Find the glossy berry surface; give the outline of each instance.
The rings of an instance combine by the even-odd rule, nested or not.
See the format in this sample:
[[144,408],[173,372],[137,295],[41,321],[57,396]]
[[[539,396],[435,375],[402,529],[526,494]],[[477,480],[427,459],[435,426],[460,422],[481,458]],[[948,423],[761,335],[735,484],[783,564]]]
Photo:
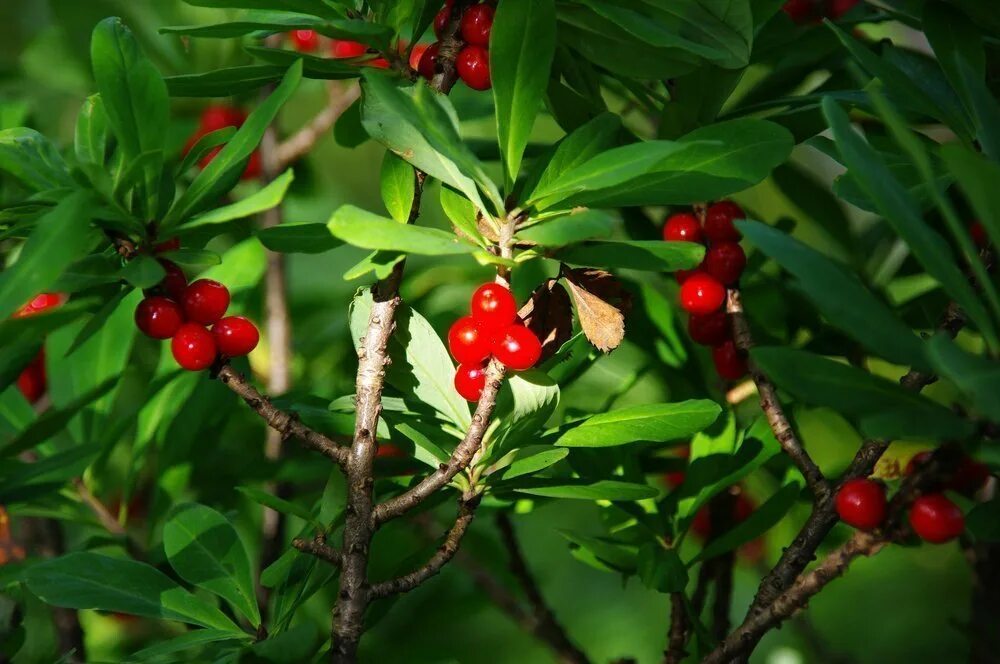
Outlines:
[[443,38],[446,29],[450,20],[451,12],[451,4],[449,3],[436,14],[433,25],[434,25],[434,32],[438,39]]
[[65,295],[57,293],[42,293],[37,295],[15,312],[12,316],[14,318],[21,318],[41,313],[49,309],[60,306],[66,299]]
[[923,540],[932,543],[943,543],[956,538],[965,530],[964,516],[958,506],[942,494],[935,493],[921,496],[914,500],[909,513],[909,521],[915,533]]
[[190,284],[185,290],[181,298],[181,303],[186,319],[197,323],[208,324],[216,323],[225,313],[230,303],[230,295],[228,289],[222,284],[213,280],[201,279]]
[[180,267],[176,264],[166,259],[157,259],[166,272],[166,276],[161,281],[159,286],[166,295],[175,301],[179,302],[184,293],[188,284],[186,276]]
[[428,47],[423,53],[416,69],[421,76],[428,80],[432,79],[436,72],[436,68],[440,47],[440,43],[436,42]]
[[492,351],[492,341],[484,325],[478,322],[471,316],[466,316],[456,321],[449,330],[448,339],[449,349],[454,359],[461,364],[479,364],[488,359]]
[[493,283],[487,283],[476,290],[472,297],[470,304],[470,309],[472,317],[489,329],[500,330],[513,322],[517,315],[517,307],[516,302],[509,289],[499,284]]
[[721,283],[728,286],[737,283],[746,266],[746,256],[741,246],[735,242],[716,242],[707,251],[702,266],[703,270]]
[[212,333],[205,326],[195,323],[184,323],[173,337],[171,343],[171,348],[173,356],[179,365],[186,370],[195,371],[204,370],[211,366],[215,359],[217,354],[216,344]]
[[688,322],[688,334],[695,343],[707,346],[718,346],[730,338],[730,323],[727,315],[722,309],[705,315],[690,315]]
[[742,236],[732,223],[736,220],[741,220],[745,218],[745,214],[739,206],[730,201],[721,201],[710,205],[706,213],[704,232],[708,239],[713,242],[738,242]]
[[214,338],[217,350],[222,355],[229,357],[238,357],[247,355],[258,345],[260,336],[256,325],[245,317],[239,316],[229,316],[221,319],[213,325],[211,332]]
[[455,388],[459,395],[470,402],[474,402],[478,401],[482,394],[486,380],[486,370],[484,366],[478,365],[460,365],[455,373],[454,384]]
[[516,323],[507,327],[505,331],[495,339],[493,346],[493,354],[497,360],[513,371],[525,371],[535,366],[540,358],[542,350],[541,342],[531,330],[520,324]]
[[698,220],[693,214],[687,213],[678,213],[670,216],[667,220],[663,228],[663,237],[665,241],[673,241],[702,242],[704,237],[703,230]]
[[134,316],[137,327],[145,335],[155,339],[167,339],[173,337],[184,322],[183,312],[180,306],[174,301],[165,297],[157,296],[151,296],[142,300],[136,308]]
[[317,32],[313,30],[293,30],[290,35],[293,46],[297,51],[305,53],[310,53],[314,52],[319,48],[320,38]]
[[486,47],[489,43],[490,34],[494,19],[495,12],[492,6],[485,4],[478,4],[467,9],[462,16],[461,25],[461,37],[468,44]]
[[491,80],[489,60],[489,53],[485,47],[471,45],[463,47],[456,60],[456,69],[461,80],[473,90],[484,91],[491,88]]
[[837,512],[841,520],[854,527],[863,530],[871,530],[881,525],[885,520],[887,509],[886,489],[882,483],[873,480],[862,478],[855,478],[844,483],[837,494],[835,503]]
[[699,271],[686,279],[681,285],[680,294],[681,305],[689,314],[705,315],[720,309],[724,302],[726,293],[725,288],[719,281],[703,272]]
[[416,45],[411,49],[408,61],[409,66],[414,70],[420,72],[420,63],[425,53],[433,44],[421,43]]
[[738,380],[747,374],[748,368],[745,357],[732,340],[728,340],[720,345],[713,348],[712,353],[713,361],[717,372],[720,377],[726,380],[733,381]]
[[44,349],[41,349],[35,357],[22,371],[18,376],[16,383],[18,389],[29,403],[36,403],[45,393],[47,386]]
[[339,59],[359,57],[363,55],[367,52],[367,46],[359,42],[348,40],[333,40],[331,43],[331,55],[335,58]]

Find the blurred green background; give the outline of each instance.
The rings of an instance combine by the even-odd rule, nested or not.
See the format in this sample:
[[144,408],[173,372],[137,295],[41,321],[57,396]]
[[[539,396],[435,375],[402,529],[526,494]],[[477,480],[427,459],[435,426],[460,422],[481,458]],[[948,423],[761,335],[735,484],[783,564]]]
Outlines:
[[[808,612],[767,637],[751,661],[784,664],[803,662],[955,662],[967,659],[961,629],[968,613],[968,572],[956,544],[940,547],[891,547],[873,560],[861,560],[810,604]],[[189,73],[247,61],[236,42],[204,40],[187,43],[155,33],[159,26],[208,22],[220,12],[186,7],[177,0],[3,0],[0,4],[0,102],[26,103],[30,125],[68,144],[80,103],[92,90],[87,49],[92,26],[103,17],[120,14],[134,30],[165,74]],[[588,532],[598,522],[597,510],[565,500],[544,506],[515,520],[525,554],[560,622],[595,662],[633,656],[641,663],[661,660],[670,612],[667,597],[587,566],[572,557],[560,529]],[[548,662],[553,656],[488,600],[461,564],[453,564],[431,582],[397,601],[388,615],[377,609],[377,623],[364,642],[364,659],[374,662]],[[289,256],[289,284],[292,309],[296,389],[330,399],[352,391],[355,361],[346,324],[349,298],[365,281],[347,282],[341,275],[364,254],[347,246],[319,256]],[[349,150],[328,135],[299,168],[284,211],[288,221],[325,221],[339,205],[350,203],[381,212],[378,176],[384,149],[371,142]],[[616,404],[656,400],[669,390],[660,365],[651,364],[649,341],[635,334],[620,351],[597,362],[581,382],[564,393],[563,402],[578,405],[612,394]],[[489,274],[460,260],[410,261],[402,294],[442,331],[463,305],[473,284]],[[119,661],[124,654],[164,634],[162,625],[84,613],[91,661]],[[855,432],[828,411],[801,409],[796,413],[805,443],[825,470],[841,468],[858,443]],[[738,562],[733,619],[741,618],[763,571],[773,563],[808,512],[803,503],[769,534],[761,560]],[[230,490],[246,461],[206,451],[214,465],[201,469],[202,493],[233,509],[251,510]],[[464,549],[513,588],[489,517],[478,519]],[[419,541],[406,524],[393,526],[380,536],[372,567],[387,576]],[[309,119],[326,102],[324,83],[306,80],[281,117],[281,128],[288,133]],[[764,219],[801,215],[767,182],[738,198]],[[327,628],[329,596],[312,600],[298,643],[314,645]],[[175,101],[177,149],[196,122],[204,101]],[[51,662],[51,640],[36,631],[15,662]],[[434,187],[425,195],[424,218],[430,224],[444,224]],[[456,104],[477,105],[474,94],[460,87]],[[818,172],[827,166],[812,154],[796,154]],[[252,420],[237,432],[263,440]],[[322,462],[303,456],[303,464],[312,461],[315,476],[326,477]],[[247,301],[248,310],[260,317],[259,292]],[[246,540],[253,543],[256,523],[242,523]],[[557,139],[559,130],[543,125],[539,136]],[[46,608],[35,601],[27,613],[43,616]],[[543,275],[524,275],[525,290]],[[258,351],[253,362],[256,369],[266,354]],[[28,623],[43,631],[46,623],[41,619]],[[832,539],[842,541],[847,533],[838,529]],[[808,220],[801,219],[803,232],[810,233]],[[906,457],[913,449],[894,451]]]

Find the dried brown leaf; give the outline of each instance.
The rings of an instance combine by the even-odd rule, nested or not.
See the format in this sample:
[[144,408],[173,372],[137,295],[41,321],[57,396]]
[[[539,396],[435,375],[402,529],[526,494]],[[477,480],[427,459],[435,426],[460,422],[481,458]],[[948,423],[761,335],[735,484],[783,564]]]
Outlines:
[[566,290],[554,279],[550,279],[537,288],[518,314],[525,324],[542,341],[542,350],[541,361],[545,361],[557,352],[562,345],[572,337],[572,306]]
[[575,304],[578,318],[584,333],[590,342],[601,351],[608,352],[618,347],[624,339],[625,329],[625,317],[631,307],[631,296],[614,276],[606,271],[588,268],[568,269],[564,266],[561,275],[567,282]]

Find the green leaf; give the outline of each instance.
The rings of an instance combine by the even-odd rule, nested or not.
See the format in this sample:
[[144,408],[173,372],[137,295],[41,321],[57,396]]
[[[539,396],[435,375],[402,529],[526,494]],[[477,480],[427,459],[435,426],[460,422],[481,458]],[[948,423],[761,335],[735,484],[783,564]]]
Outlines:
[[928,365],[922,341],[864,286],[858,278],[843,266],[786,234],[758,222],[736,222],[745,237],[764,253],[777,262],[797,279],[796,285],[804,291],[829,323],[856,339],[874,352],[895,363],[926,369]]
[[897,384],[874,376],[860,369],[803,351],[776,347],[758,347],[751,351],[751,357],[777,385],[807,403],[830,407],[858,421],[860,429],[867,437],[895,439],[937,439],[968,435],[972,429],[971,424],[951,410],[924,397],[906,390]]
[[935,1],[927,3],[923,9],[922,26],[939,64],[952,87],[959,94],[967,110],[972,108],[973,100],[965,84],[966,78],[963,69],[968,68],[971,74],[980,80],[984,80],[986,67],[982,39],[982,35],[977,28],[962,12],[947,4]]
[[172,568],[186,581],[221,596],[255,626],[260,625],[260,616],[257,606],[251,569],[248,555],[235,529],[226,518],[214,510],[203,505],[189,503],[174,510],[164,526],[163,535],[164,552]]
[[609,214],[596,210],[582,210],[538,223],[516,233],[518,239],[545,247],[556,248],[592,239],[609,237],[614,232],[615,220]]
[[986,231],[992,243],[996,246],[1000,246],[1000,166],[985,157],[958,144],[950,144],[941,147],[941,155],[949,170],[953,172],[958,186],[967,198],[978,219]]
[[414,200],[416,183],[414,169],[401,158],[391,152],[387,152],[383,160],[380,178],[380,184],[382,199],[391,217],[399,223],[407,223]]
[[75,609],[95,609],[176,621],[203,626],[241,635],[242,631],[215,607],[202,601],[179,586],[155,568],[139,562],[87,552],[77,552],[36,564],[26,571],[25,578],[29,590],[48,604]]
[[375,251],[370,254],[344,273],[343,279],[349,281],[361,278],[371,272],[379,280],[388,278],[397,264],[406,258],[405,254],[388,251]]
[[935,372],[953,382],[971,401],[972,407],[994,422],[1000,422],[1000,363],[964,351],[945,335],[937,334],[928,344],[928,354]]
[[[147,647],[128,657],[128,663],[144,662],[156,660],[163,661],[166,656],[170,656],[209,644],[231,641],[237,643],[241,641],[248,642],[253,638],[248,635],[238,635],[231,631],[224,631],[212,629],[201,629],[191,631]],[[192,661],[189,656],[182,661]],[[181,661],[175,656],[172,661]]]
[[543,371],[531,370],[509,376],[498,397],[494,415],[501,424],[489,446],[488,457],[494,459],[508,452],[512,447],[529,440],[542,429],[558,407],[560,399],[559,385]]
[[604,447],[622,445],[640,441],[663,442],[687,437],[711,425],[722,411],[716,403],[706,400],[689,400],[682,402],[634,406],[594,415],[570,429],[559,438],[555,445],[570,447]]
[[568,531],[563,530],[559,533],[569,541],[574,549],[572,554],[588,564],[604,571],[615,571],[627,574],[635,574],[637,570],[637,554],[635,547],[605,538],[592,537]]
[[141,289],[150,288],[160,283],[166,274],[162,265],[155,259],[147,255],[139,255],[124,266],[120,272],[120,276],[136,288]]
[[546,445],[531,445],[516,450],[498,464],[497,471],[506,468],[502,475],[502,480],[509,480],[526,475],[532,474],[549,467],[565,458],[569,454],[569,450],[565,448],[556,448]]
[[649,485],[632,483],[614,480],[604,480],[593,482],[582,480],[575,481],[559,480],[546,481],[534,480],[531,484],[513,488],[516,492],[543,497],[563,499],[600,500],[617,501],[632,501],[655,497],[660,493],[657,489]]
[[77,119],[74,144],[75,154],[79,161],[100,166],[104,164],[107,152],[109,132],[108,119],[104,109],[102,100],[99,95],[93,95],[85,100]]
[[211,154],[215,149],[229,142],[236,135],[237,127],[230,126],[210,132],[200,137],[186,154],[176,169],[176,173],[180,176],[186,175],[189,171]]
[[967,529],[977,540],[987,542],[1000,542],[1000,499],[995,499],[977,504],[972,509],[965,517],[965,524]]
[[294,178],[293,169],[289,169],[255,193],[235,203],[221,207],[199,215],[180,225],[183,230],[206,225],[222,223],[255,215],[273,208],[281,204],[288,189]]
[[602,113],[579,127],[559,142],[533,187],[525,187],[526,197],[532,199],[535,191],[544,190],[568,171],[582,164],[604,151],[614,146],[622,132],[621,120],[617,115],[610,113]]
[[110,126],[128,163],[145,154],[151,155],[142,170],[140,198],[144,205],[140,209],[145,220],[154,220],[159,209],[160,183],[169,117],[168,92],[162,76],[142,52],[131,32],[118,18],[108,18],[98,24],[93,33],[91,44],[91,57],[94,76]]
[[277,226],[257,230],[257,236],[263,245],[272,251],[284,253],[322,253],[343,245],[341,241],[332,235],[330,229],[326,224],[318,223],[284,223]]
[[295,516],[306,521],[321,530],[325,527],[316,520],[311,511],[295,503],[280,498],[271,493],[256,488],[245,486],[240,486],[235,489],[254,502],[283,514]]
[[795,503],[802,489],[798,483],[790,483],[783,486],[762,505],[754,510],[748,518],[709,542],[705,546],[688,564],[689,566],[721,555],[757,538],[772,528],[785,516]]
[[792,136],[787,130],[771,122],[753,119],[736,119],[699,128],[676,141],[649,141],[610,149],[567,171],[544,189],[537,189],[531,198],[538,208],[583,206],[596,207],[679,204],[718,199],[757,184],[788,158],[793,145]]
[[441,463],[446,463],[451,456],[433,442],[426,434],[415,427],[405,423],[401,423],[393,427],[401,434],[414,443],[414,458],[432,468],[437,469]]
[[358,41],[382,49],[387,48],[392,34],[391,29],[386,26],[360,19],[326,20],[313,16],[298,14],[261,13],[247,15],[245,20],[203,25],[161,27],[160,34],[174,34],[202,38],[215,38],[228,39],[261,33],[281,33],[296,30],[313,30],[323,35],[336,39],[344,39]]
[[919,207],[887,170],[875,152],[851,127],[847,116],[832,99],[824,98],[823,112],[831,126],[837,145],[850,172],[883,216],[906,243],[923,266],[963,308],[983,333],[996,342],[996,329],[972,288],[959,269],[946,241],[924,221]]
[[75,187],[67,166],[56,148],[48,139],[32,129],[18,127],[0,131],[0,169],[18,180],[31,190],[44,191]]
[[705,250],[702,245],[686,242],[650,241],[593,241],[581,243],[555,252],[554,256],[564,263],[577,266],[615,268],[667,272],[697,267],[703,259]]
[[266,253],[257,238],[251,237],[231,247],[224,255],[221,263],[201,274],[201,278],[212,279],[225,284],[233,294],[257,287],[260,283],[266,268]]
[[488,245],[477,225],[477,211],[475,205],[468,199],[447,186],[441,186],[439,197],[442,208],[454,227],[468,239],[485,249]]
[[475,246],[462,241],[453,235],[437,229],[401,224],[347,204],[336,211],[328,223],[329,233],[351,245],[367,249],[426,255],[444,255],[470,253],[475,251]]
[[637,561],[639,577],[647,588],[663,593],[681,593],[685,591],[688,581],[688,572],[675,549],[666,549],[658,543],[648,543],[639,549]]
[[0,273],[0,320],[4,320],[39,293],[45,292],[72,263],[84,256],[97,240],[96,235],[90,224],[92,205],[88,193],[78,192],[65,197],[57,206],[40,218],[38,223],[21,250],[17,262]]
[[309,15],[315,15],[332,19],[343,18],[343,11],[334,8],[329,2],[314,0],[185,0],[186,4],[198,7],[225,9],[237,9],[268,10],[299,13]]
[[504,0],[498,7],[490,37],[490,68],[496,111],[498,137],[508,192],[516,180],[524,153],[547,87],[556,41],[556,16],[554,0]]
[[224,97],[254,91],[280,81],[287,71],[286,67],[268,64],[269,65],[250,65],[219,69],[200,74],[177,75],[165,78],[170,95],[174,97]]
[[296,63],[288,71],[280,84],[249,116],[245,123],[240,127],[233,138],[197,176],[185,192],[176,200],[162,223],[165,228],[176,227],[209,205],[238,182],[252,153],[259,145],[267,128],[297,87],[302,75],[301,63]]

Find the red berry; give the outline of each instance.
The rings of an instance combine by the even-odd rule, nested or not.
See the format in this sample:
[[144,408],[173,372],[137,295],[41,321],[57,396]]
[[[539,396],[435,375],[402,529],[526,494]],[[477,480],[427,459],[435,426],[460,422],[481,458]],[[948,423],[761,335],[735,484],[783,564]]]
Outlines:
[[981,249],[986,247],[990,244],[989,239],[984,227],[978,220],[969,226],[969,232],[976,246]]
[[401,448],[391,443],[381,443],[378,447],[376,454],[376,457],[381,458],[404,458],[408,456]]
[[541,342],[533,332],[523,325],[516,323],[507,327],[503,334],[497,337],[493,344],[493,354],[497,360],[513,371],[525,371],[535,366],[540,358],[542,350]]
[[905,469],[905,475],[909,476],[913,474],[929,460],[932,454],[932,451],[923,451],[914,455],[909,461]]
[[485,387],[486,377],[486,368],[481,365],[460,365],[457,370],[454,380],[454,386],[459,395],[471,402],[475,402],[479,400]]
[[212,332],[218,352],[226,357],[237,357],[249,354],[257,345],[259,341],[259,332],[256,326],[247,318],[239,316],[229,316],[223,318],[213,325]]
[[30,306],[34,313],[41,312],[51,308],[57,307],[63,303],[65,296],[58,293],[43,293],[38,295],[31,301]]
[[461,22],[461,31],[462,39],[468,44],[486,47],[489,43],[490,34],[494,19],[495,12],[492,6],[485,4],[479,4],[469,8],[464,12]]
[[680,293],[681,305],[688,313],[702,315],[708,314],[720,309],[725,301],[726,293],[725,287],[719,281],[703,272],[699,271],[689,277],[682,283]]
[[205,108],[201,115],[200,124],[200,128],[203,133],[209,133],[229,127],[240,127],[245,121],[247,116],[242,110],[224,105],[214,105]]
[[730,324],[727,314],[722,309],[705,315],[690,315],[688,322],[688,329],[689,335],[694,342],[706,346],[718,346],[730,338]]
[[440,47],[440,42],[435,42],[428,47],[424,52],[418,64],[417,69],[421,76],[428,80],[432,79],[436,72],[436,68]]
[[474,90],[483,91],[491,89],[491,81],[488,49],[481,46],[465,46],[460,52],[456,61],[456,69],[461,80]]
[[838,492],[836,498],[836,508],[840,519],[849,525],[862,530],[871,530],[881,525],[886,517],[887,505],[885,485],[870,479],[857,478],[845,482]]
[[242,180],[252,180],[260,177],[262,170],[262,165],[261,156],[259,150],[254,150],[248,160],[247,164],[241,177]]
[[411,69],[419,71],[420,63],[424,54],[431,46],[432,44],[422,43],[414,45],[411,51],[408,62]]
[[988,480],[991,474],[987,466],[965,455],[959,463],[948,484],[948,488],[963,494],[970,495],[979,491]]
[[787,0],[781,9],[797,24],[803,24],[814,18],[814,13],[813,0]]
[[331,53],[333,57],[339,59],[359,57],[363,55],[367,52],[367,46],[359,42],[347,40],[335,40],[331,41]]
[[937,493],[923,495],[914,500],[909,513],[909,521],[916,534],[923,540],[933,543],[943,543],[958,537],[964,530],[964,517],[960,509],[950,500],[942,494]]
[[840,18],[856,6],[859,0],[830,0],[828,15],[830,18],[835,20]]
[[32,361],[22,370],[17,379],[17,387],[28,402],[35,403],[44,395],[47,385],[44,349],[41,349]]
[[200,279],[190,284],[185,290],[181,298],[181,302],[186,319],[199,323],[206,324],[216,323],[225,313],[230,303],[230,295],[228,289],[221,283],[206,279]]
[[315,30],[295,30],[290,33],[292,43],[295,49],[300,52],[306,53],[310,53],[314,52],[318,49],[320,40],[319,36]]
[[711,242],[738,242],[742,236],[733,224],[734,220],[745,219],[745,214],[739,206],[730,201],[720,201],[709,206],[706,215],[704,232]]
[[144,299],[140,302],[135,311],[135,322],[140,331],[153,339],[167,339],[174,336],[184,321],[183,314],[180,306],[174,301],[165,297],[157,296],[152,296]]
[[740,245],[735,242],[719,242],[714,244],[707,250],[702,267],[705,272],[723,284],[732,285],[738,281],[746,265],[746,256]]
[[663,228],[663,237],[665,241],[681,241],[694,242],[698,243],[703,241],[703,231],[701,225],[696,217],[689,213],[678,213],[670,216],[667,220]]
[[186,370],[197,371],[206,369],[214,362],[217,352],[216,344],[212,333],[202,325],[195,323],[184,323],[175,334],[171,343],[172,354],[179,365]]
[[153,245],[153,253],[164,253],[179,250],[181,246],[180,239],[176,236],[165,241]]
[[676,280],[678,284],[682,284],[687,281],[688,278],[699,272],[699,269],[695,268],[688,270],[679,270],[675,271],[674,275]]
[[434,21],[434,32],[438,39],[442,39],[449,22],[451,14],[451,3],[447,3],[436,15]]
[[[734,526],[747,520],[753,511],[756,505],[743,493],[738,493],[733,504],[732,521]],[[691,524],[692,531],[703,538],[707,538],[712,534],[711,519],[708,505],[704,505],[696,514]]]
[[486,327],[487,331],[500,329],[514,322],[517,315],[517,307],[516,302],[509,289],[499,284],[493,283],[487,283],[482,286],[473,294],[470,305],[471,314],[479,322]]
[[737,347],[733,340],[727,340],[720,345],[713,348],[712,353],[713,361],[717,372],[722,379],[733,381],[738,380],[747,374],[748,370],[746,360],[743,354]]
[[165,276],[159,285],[166,294],[169,297],[179,303],[188,285],[186,276],[180,267],[176,264],[166,259],[157,259],[166,272]]
[[449,349],[455,360],[461,364],[480,364],[490,357],[492,344],[491,339],[484,326],[471,316],[466,316],[455,322],[449,331],[448,338]]

